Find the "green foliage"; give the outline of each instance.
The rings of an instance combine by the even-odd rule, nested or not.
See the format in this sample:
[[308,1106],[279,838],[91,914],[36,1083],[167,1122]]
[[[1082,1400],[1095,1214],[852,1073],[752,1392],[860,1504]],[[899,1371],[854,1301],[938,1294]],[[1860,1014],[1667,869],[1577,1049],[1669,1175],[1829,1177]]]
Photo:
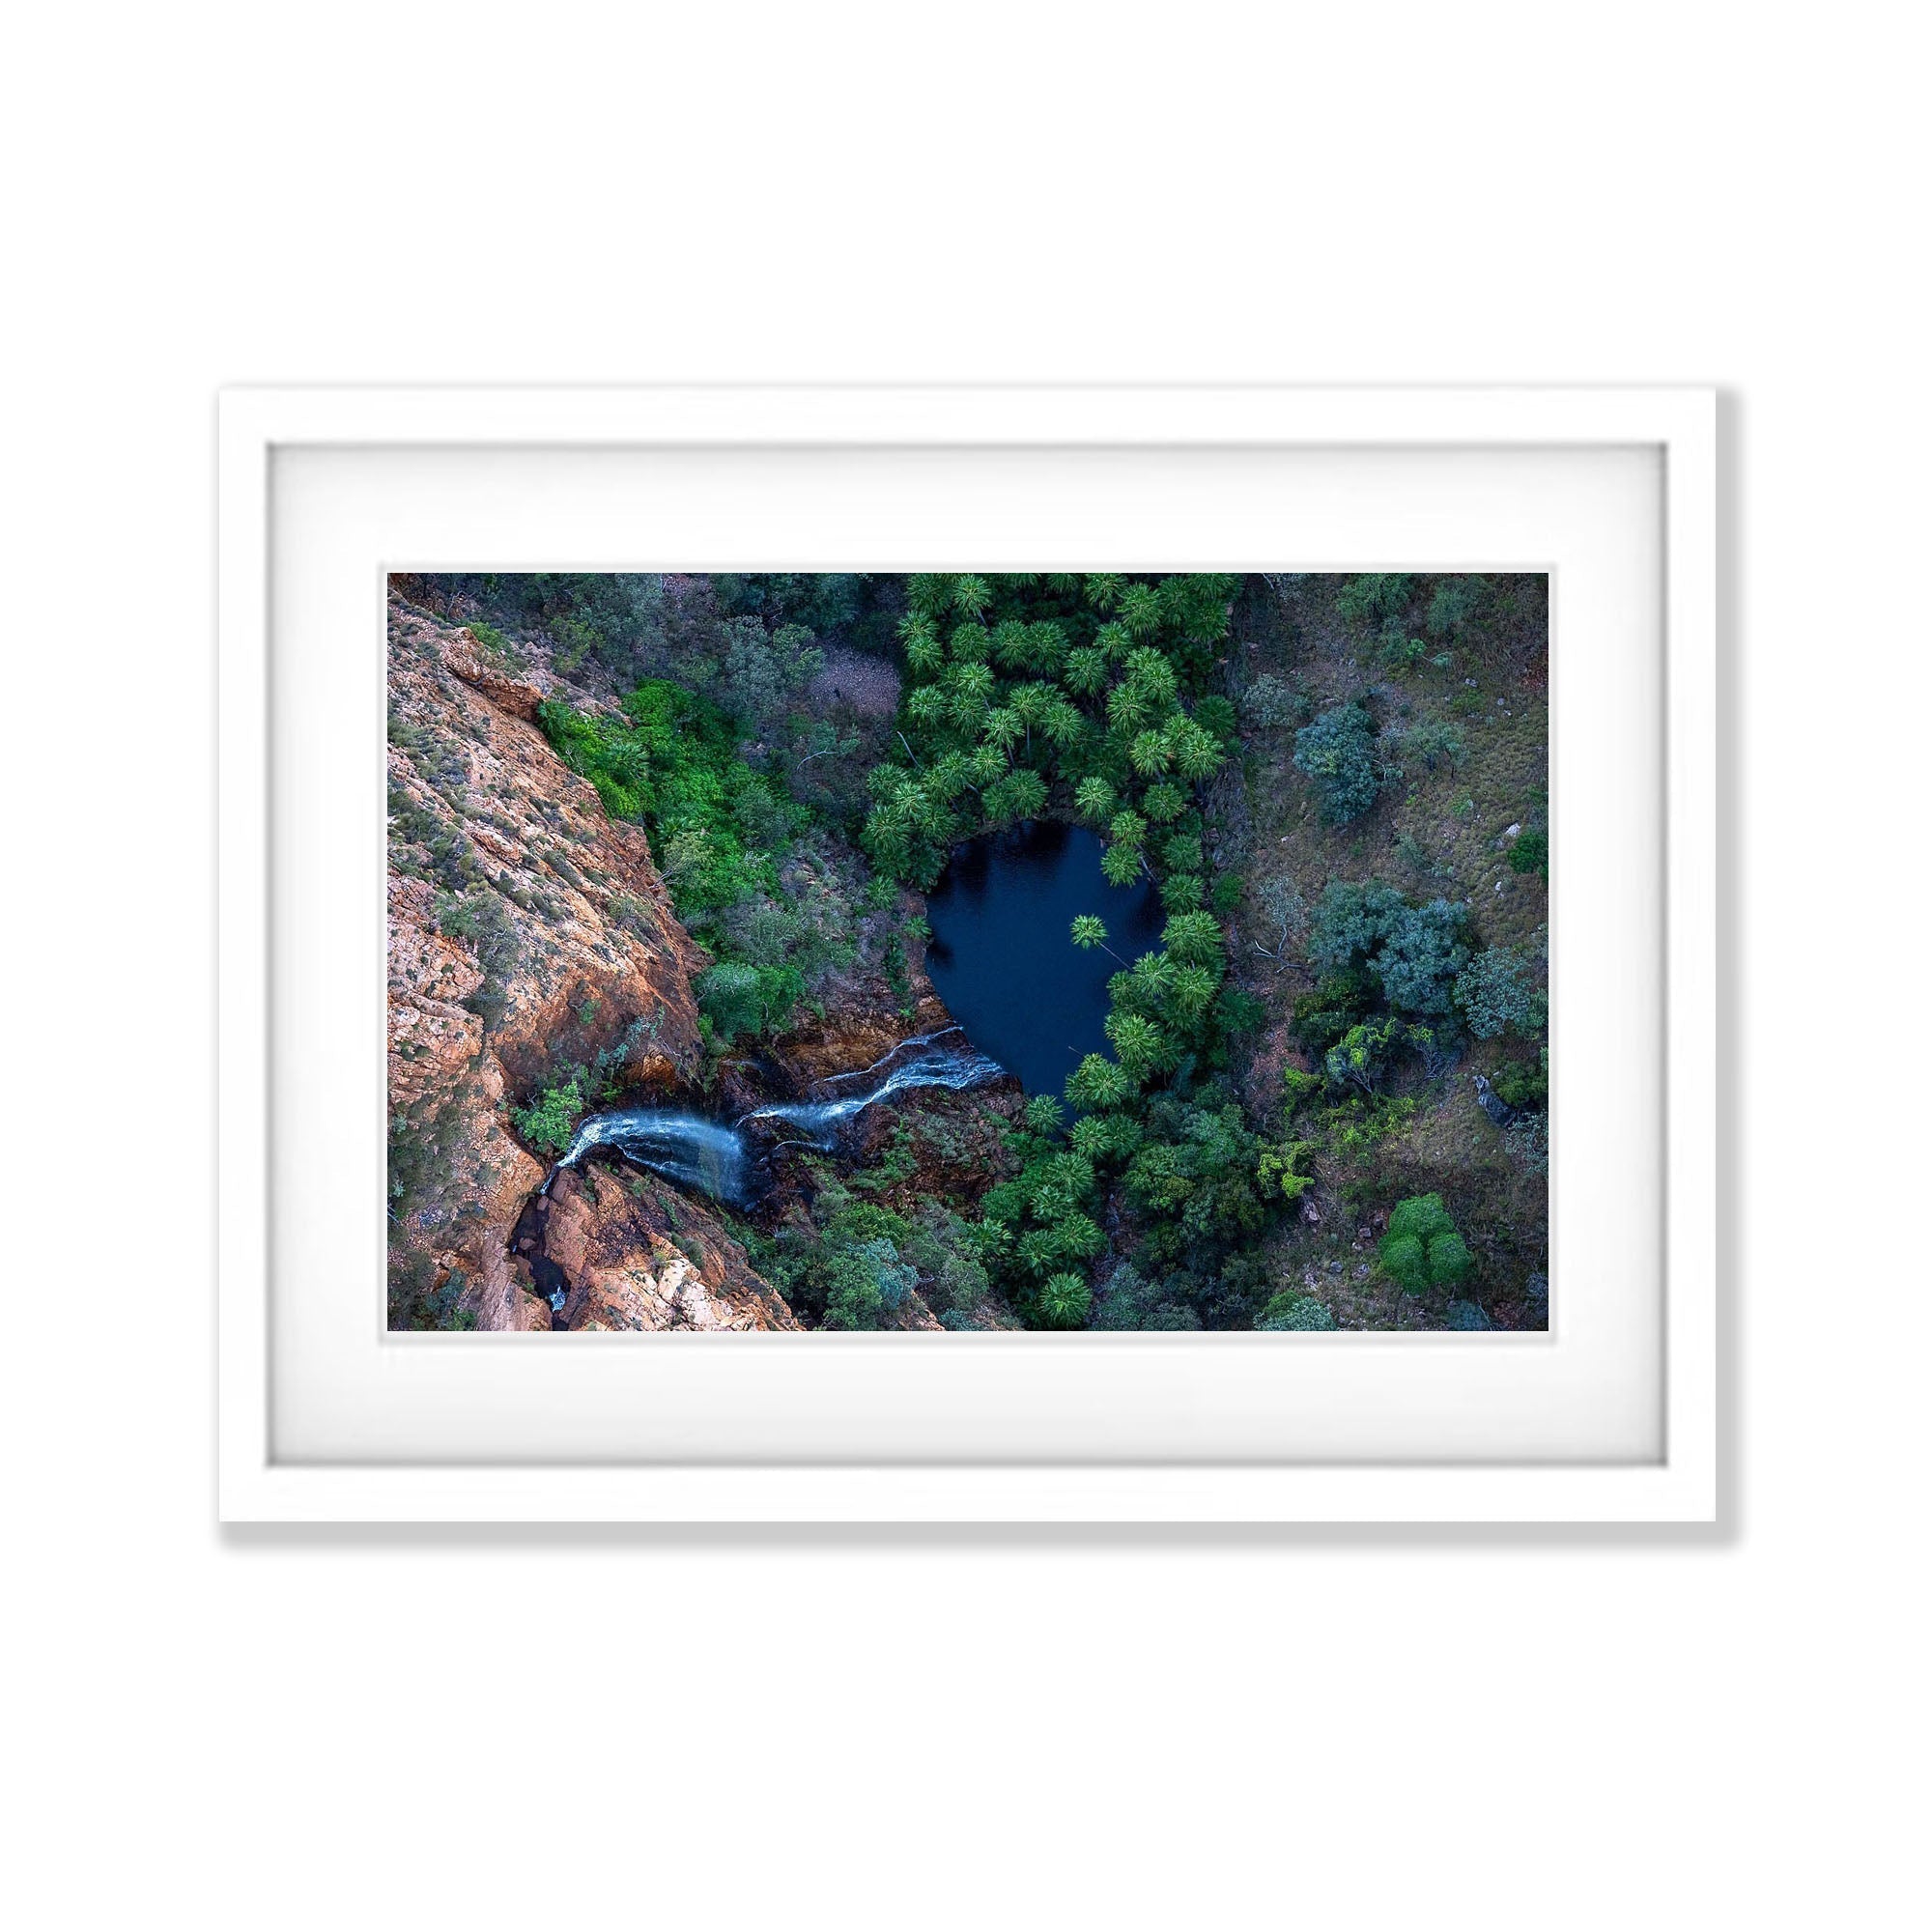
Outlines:
[[1048,1328],[1071,1329],[1085,1326],[1091,1308],[1093,1297],[1091,1289],[1082,1277],[1070,1272],[1059,1272],[1049,1277],[1039,1293],[1039,1311],[1042,1324]]
[[1284,1119],[1292,1118],[1301,1105],[1322,1091],[1324,1083],[1321,1076],[1285,1065],[1282,1075],[1284,1092],[1283,1105]]
[[[645,680],[626,698],[621,719],[546,701],[538,722],[566,763],[595,785],[609,813],[646,824],[678,918],[719,959],[698,984],[699,1002],[714,1037],[724,1042],[782,1027],[802,998],[852,958],[857,881],[842,876],[810,809],[784,797],[746,762],[733,722],[721,707],[667,680]],[[757,620],[740,617],[729,627],[739,663],[739,700],[771,725],[771,710],[819,661],[795,626],[767,638]]]
[[1473,1258],[1437,1193],[1405,1198],[1392,1212],[1378,1253],[1384,1269],[1410,1294],[1461,1283],[1473,1271]]
[[1438,1041],[1434,1030],[1389,1013],[1354,1024],[1328,1048],[1322,1061],[1329,1085],[1339,1089],[1351,1087],[1368,1095],[1378,1095],[1397,1059],[1407,1053],[1421,1054],[1432,1071],[1435,1069]]
[[569,1150],[586,1104],[580,1085],[584,1070],[579,1068],[567,1082],[544,1088],[532,1105],[513,1112],[515,1126],[524,1140],[537,1150],[559,1157]]
[[1520,1111],[1541,1109],[1547,1105],[1548,1096],[1548,1048],[1545,1046],[1535,1065],[1508,1065],[1498,1067],[1492,1077],[1492,1090],[1506,1104]]
[[1331,1046],[1369,1012],[1376,989],[1367,973],[1350,969],[1324,974],[1313,991],[1298,997],[1292,1008],[1291,1032],[1304,1050],[1320,1061]]
[[1270,729],[1307,723],[1313,711],[1305,696],[1295,684],[1274,672],[1264,672],[1253,681],[1241,695],[1241,709],[1250,724],[1260,728]]
[[1324,1304],[1315,1296],[1291,1291],[1282,1291],[1271,1297],[1255,1321],[1256,1329],[1263,1332],[1333,1331],[1337,1325],[1333,1316]]
[[1529,968],[1520,955],[1507,949],[1490,948],[1479,953],[1459,973],[1454,985],[1455,999],[1472,1035],[1483,1039],[1494,1038],[1508,1031],[1526,1036],[1540,1031],[1547,1021],[1547,1002],[1531,980]]
[[1381,789],[1381,772],[1375,753],[1376,728],[1368,710],[1357,702],[1332,707],[1296,733],[1293,764],[1315,783],[1322,822],[1337,826],[1353,822],[1374,807]]
[[1440,578],[1429,606],[1425,621],[1430,636],[1438,638],[1459,635],[1480,606],[1491,586],[1491,580],[1483,575],[1470,574]]
[[1439,719],[1425,719],[1402,731],[1396,743],[1397,755],[1412,764],[1418,762],[1432,772],[1440,764],[1459,768],[1466,757],[1466,745],[1462,731],[1452,724]]
[[1176,959],[1184,963],[1221,965],[1225,959],[1226,936],[1220,923],[1212,914],[1197,910],[1179,913],[1168,919],[1163,928],[1162,945]]
[[1342,620],[1362,629],[1378,630],[1390,625],[1400,625],[1405,619],[1416,581],[1411,574],[1366,574],[1350,579],[1336,593],[1334,609]]
[[1126,1103],[1139,1084],[1123,1065],[1097,1054],[1087,1054],[1066,1083],[1065,1092],[1071,1106],[1084,1113],[1095,1113]]
[[752,965],[723,961],[709,969],[698,979],[696,988],[701,1012],[710,1022],[715,1037],[728,1045],[737,1036],[757,1034],[765,1018],[765,1003],[761,995],[760,971]]
[[1547,831],[1535,828],[1524,831],[1512,844],[1509,853],[1509,864],[1512,870],[1520,874],[1537,873],[1547,881],[1548,876],[1548,840]]
[[1286,1201],[1294,1202],[1314,1184],[1314,1177],[1297,1171],[1300,1161],[1315,1149],[1314,1142],[1300,1141],[1282,1145],[1263,1147],[1257,1166],[1257,1181],[1264,1195],[1270,1197],[1278,1192]]
[[1447,1013],[1452,1008],[1455,979],[1470,957],[1463,936],[1465,914],[1463,907],[1440,898],[1416,907],[1394,888],[1378,880],[1357,883],[1335,881],[1327,886],[1317,907],[1310,930],[1309,958],[1318,969],[1363,968],[1378,983],[1384,1000],[1397,1010],[1414,1013]]
[[1122,1190],[1130,1206],[1148,1224],[1144,1246],[1154,1261],[1168,1266],[1184,1257],[1205,1264],[1256,1237],[1284,1198],[1276,1172],[1264,1193],[1262,1178],[1262,1146],[1231,1092],[1188,1100],[1175,1094],[1159,1094],[1147,1106],[1145,1142],[1122,1172]]
[[1107,945],[1108,930],[1103,921],[1094,915],[1080,915],[1072,919],[1070,932],[1071,942],[1081,950],[1086,951],[1098,947],[1112,952]]

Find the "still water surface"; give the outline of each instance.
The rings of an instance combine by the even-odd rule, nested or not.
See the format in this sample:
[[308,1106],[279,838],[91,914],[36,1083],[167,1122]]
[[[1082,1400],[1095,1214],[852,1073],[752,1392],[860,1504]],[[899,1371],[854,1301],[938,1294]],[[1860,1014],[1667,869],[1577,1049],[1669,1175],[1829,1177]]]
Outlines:
[[[1016,1075],[1029,1094],[1061,1095],[1065,1081],[1086,1053],[1108,1051],[1103,1025],[1109,1009],[1107,980],[1157,944],[1163,917],[1155,891],[1144,879],[1125,889],[1109,885],[1100,870],[1101,839],[1093,830],[1039,820],[1019,830],[979,838],[957,848],[926,905],[934,937],[925,960],[934,987],[976,1047]],[[1079,914],[1095,914],[1104,920],[1115,957],[1103,950],[1080,951],[1069,940],[1070,922]]]

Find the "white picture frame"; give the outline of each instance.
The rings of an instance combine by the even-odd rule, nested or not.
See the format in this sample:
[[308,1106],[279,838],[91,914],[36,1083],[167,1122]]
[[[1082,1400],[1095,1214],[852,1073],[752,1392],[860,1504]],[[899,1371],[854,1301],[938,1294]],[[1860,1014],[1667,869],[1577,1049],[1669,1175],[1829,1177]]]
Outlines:
[[[715,388],[237,389],[219,407],[220,1085],[218,1508],[223,1520],[1630,1522],[1715,1521],[1719,1511],[1716,1265],[1716,396],[1703,389]],[[320,1454],[288,1454],[303,1361],[275,1355],[270,1089],[287,1030],[270,998],[274,829],[270,711],[283,682],[272,532],[278,508],[302,496],[289,459],[302,452],[439,453],[512,492],[519,467],[554,466],[559,456],[665,460],[697,454],[724,469],[775,452],[827,457],[853,470],[913,457],[997,456],[1008,483],[1070,452],[1153,475],[1162,465],[1198,466],[1204,452],[1292,457],[1376,488],[1372,459],[1626,453],[1656,474],[1661,796],[1642,800],[1661,836],[1639,856],[1656,870],[1659,1039],[1623,1044],[1662,1067],[1656,1225],[1636,1232],[1657,1264],[1652,1451],[1641,1456],[1506,1453],[1445,1423],[1440,1456],[1402,1421],[1392,1396],[1388,1453],[1358,1428],[1327,1447],[1318,1403],[1290,1456],[1177,1452],[1174,1432],[1138,1454],[1131,1403],[1108,1412],[1105,1455],[1086,1460],[1075,1436],[1010,1458],[892,1451],[890,1416],[860,1453],[639,1455],[614,1425],[601,1455],[593,1432],[530,1425],[510,1455],[422,1455],[373,1419],[365,1444],[339,1429]],[[713,1392],[740,1379],[771,1408],[806,1362],[839,1362],[817,1403],[861,1402],[879,1361],[862,1350],[817,1355],[745,1347],[749,1337],[675,1355],[551,1350],[545,1376],[559,1416],[634,1413],[645,1373]],[[1134,1357],[1069,1405],[1092,1420],[1109,1387],[1159,1389],[1164,1375],[1236,1386],[1273,1337],[1190,1338]],[[1307,1376],[1348,1378],[1355,1416],[1379,1378],[1416,1374],[1413,1349],[1293,1357]],[[1051,1356],[952,1348],[953,1381],[1040,1385],[1063,1372]],[[538,1354],[491,1356],[488,1386],[499,1401]],[[807,543],[764,567],[835,567],[858,560]],[[531,554],[524,567],[614,567],[647,560]],[[478,559],[388,554],[395,567],[458,567]],[[1280,559],[1326,568],[1371,567],[1368,554]],[[716,567],[715,555],[657,556],[657,567]],[[1481,568],[1494,555],[1432,556],[1436,567]]]

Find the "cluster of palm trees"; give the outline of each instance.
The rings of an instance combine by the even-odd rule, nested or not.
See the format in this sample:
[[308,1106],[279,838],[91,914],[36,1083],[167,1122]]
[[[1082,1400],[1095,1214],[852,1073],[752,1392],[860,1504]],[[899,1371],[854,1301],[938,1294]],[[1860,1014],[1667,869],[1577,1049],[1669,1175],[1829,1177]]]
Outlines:
[[[1130,1106],[1146,1085],[1173,1071],[1184,1055],[1208,1045],[1214,1025],[1213,1008],[1226,975],[1224,928],[1213,913],[1192,909],[1171,915],[1163,929],[1161,949],[1146,953],[1110,980],[1111,1010],[1104,1027],[1115,1057],[1088,1054],[1067,1081],[1066,1097],[1083,1119],[1075,1126],[1076,1146],[1084,1132],[1094,1145],[1085,1150],[1097,1158],[1133,1151],[1111,1144],[1119,1136],[1103,1118],[1112,1110]],[[1111,952],[1104,923],[1092,914],[1074,919],[1070,938],[1082,949],[1098,945]]]
[[1204,896],[1196,846],[1193,867],[1179,867],[1151,829],[1172,826],[1190,810],[1194,788],[1213,777],[1226,759],[1223,738],[1189,707],[1227,626],[1234,578],[1198,574],[1141,581],[1111,573],[927,574],[912,577],[900,634],[910,677],[899,741],[907,761],[874,768],[865,841],[876,865],[903,880],[929,885],[957,838],[1038,816],[1052,806],[1056,785],[1067,785],[1072,809],[1107,835],[1106,876],[1122,885],[1140,875],[1162,879],[1170,907],[1198,908]]

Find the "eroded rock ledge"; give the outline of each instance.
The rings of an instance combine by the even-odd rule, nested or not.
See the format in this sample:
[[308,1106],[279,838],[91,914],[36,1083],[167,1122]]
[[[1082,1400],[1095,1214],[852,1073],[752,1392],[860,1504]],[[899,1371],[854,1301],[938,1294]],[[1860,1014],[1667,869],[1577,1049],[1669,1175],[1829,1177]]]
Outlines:
[[642,828],[608,820],[593,789],[559,763],[532,720],[554,680],[493,666],[470,633],[392,599],[390,608],[389,750],[388,1090],[391,1120],[391,1295],[443,1297],[454,1320],[487,1329],[550,1326],[551,1310],[508,1250],[513,1224],[544,1172],[507,1130],[507,1104],[571,1065],[598,1065],[628,1088],[676,1088],[696,1072],[699,1036],[690,978],[707,962],[676,921]]

